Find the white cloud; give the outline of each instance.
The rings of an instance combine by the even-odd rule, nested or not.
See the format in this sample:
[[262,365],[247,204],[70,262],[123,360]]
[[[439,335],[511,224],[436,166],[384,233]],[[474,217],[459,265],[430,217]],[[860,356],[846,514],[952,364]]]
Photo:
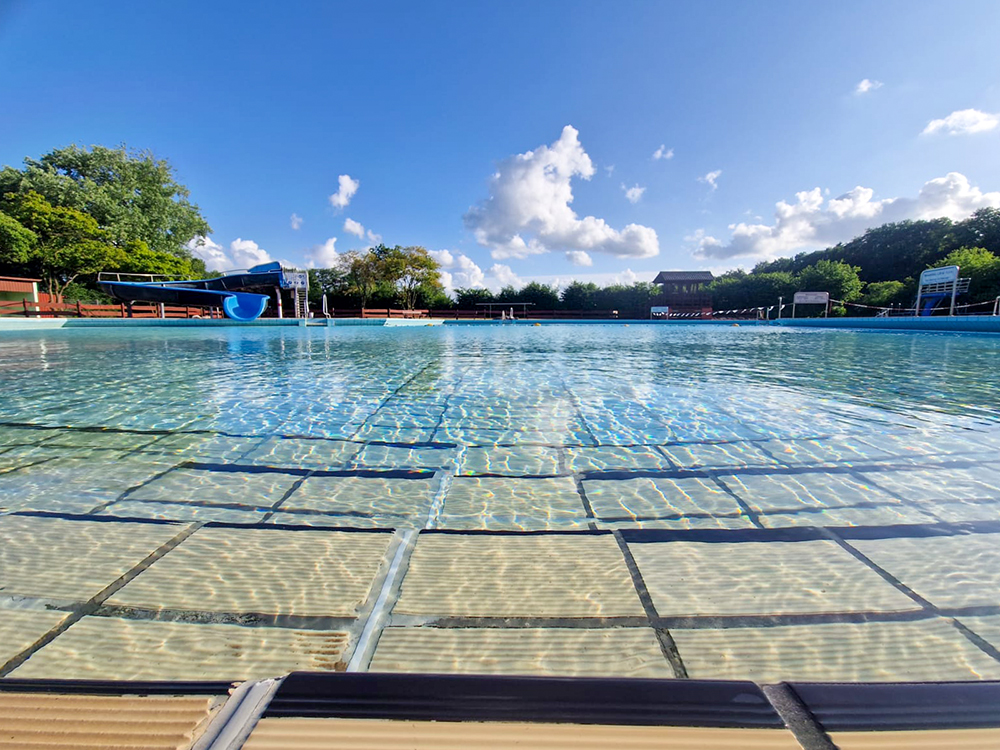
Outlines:
[[345,221],[343,228],[347,233],[353,234],[360,238],[364,238],[365,230],[362,224],[352,219],[348,218]]
[[696,178],[698,182],[708,184],[713,191],[717,189],[717,179],[722,175],[722,170],[716,170],[710,172],[703,176]]
[[946,217],[958,221],[985,207],[1000,207],[1000,192],[983,192],[960,173],[953,172],[943,177],[933,179],[924,184],[915,198],[891,198],[873,200],[874,190],[859,186],[839,197],[825,200],[820,187],[797,193],[795,203],[777,202],[774,224],[742,223],[730,225],[731,237],[727,243],[699,230],[685,239],[696,245],[695,256],[701,258],[771,258],[807,248],[824,247],[854,238],[869,228],[890,222]]
[[609,178],[612,176],[615,169],[615,165],[610,165],[604,167],[604,168]]
[[864,78],[856,86],[854,93],[857,95],[862,95],[880,88],[884,85],[882,82],[872,79]]
[[299,216],[295,213],[293,213],[290,218],[290,225],[293,230],[299,230],[304,222],[303,218]]
[[570,206],[573,200],[571,181],[575,176],[590,180],[596,171],[578,139],[578,130],[566,125],[556,143],[504,159],[490,180],[489,197],[469,210],[463,219],[481,245],[490,248],[493,259],[522,258],[555,250],[581,250],[628,257],[652,257],[659,253],[658,239],[653,229],[632,223],[617,231],[601,219],[589,215],[580,219]]
[[671,160],[674,156],[674,152],[673,148],[667,149],[664,144],[661,144],[652,155],[652,160]]
[[381,235],[375,233],[370,230],[366,230],[363,225],[353,219],[347,218],[343,226],[343,230],[364,240],[367,237],[370,247],[379,244],[383,239]]
[[583,251],[573,250],[565,252],[567,259],[573,264],[578,266],[589,267],[593,265],[593,261],[590,255]]
[[495,264],[488,270],[488,275],[491,283],[486,285],[492,289],[497,289],[504,286],[513,286],[518,289],[526,283],[513,272],[509,266],[504,264]]
[[338,177],[338,191],[329,196],[329,201],[334,208],[343,209],[350,203],[351,199],[357,191],[360,185],[360,181],[356,180],[345,174]]
[[631,188],[627,188],[623,182],[621,188],[625,193],[626,199],[633,204],[635,204],[639,201],[646,190],[646,187],[641,187],[637,184]]
[[429,255],[437,261],[441,268],[441,281],[446,290],[450,292],[459,288],[483,288],[485,284],[485,272],[466,255],[445,250],[429,251]]
[[334,267],[341,256],[336,249],[336,237],[331,237],[322,244],[313,246],[305,254],[307,268],[330,268]]
[[201,259],[205,262],[207,270],[223,272],[238,269],[247,269],[253,266],[274,261],[269,253],[258,246],[256,242],[239,238],[231,242],[228,252],[220,245],[209,238],[198,236],[188,242],[186,246],[194,256]]
[[968,109],[953,112],[945,118],[932,120],[921,133],[925,135],[935,134],[943,131],[951,135],[965,135],[992,131],[1000,126],[1000,113],[988,113],[973,109]]

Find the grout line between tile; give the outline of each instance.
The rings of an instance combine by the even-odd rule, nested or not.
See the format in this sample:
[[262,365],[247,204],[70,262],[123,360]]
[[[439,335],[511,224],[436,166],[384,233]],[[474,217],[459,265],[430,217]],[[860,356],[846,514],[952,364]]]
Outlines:
[[[636,593],[651,625],[659,616],[637,564],[621,532],[616,530],[613,534],[625,561]],[[675,642],[667,629],[660,627],[654,629],[662,654],[672,669],[676,678],[688,678],[687,671]]]
[[106,600],[154,563],[175,548],[202,527],[203,523],[192,523],[159,547],[121,576],[99,592],[93,597],[71,613],[61,622],[29,646],[0,666],[0,678],[6,676],[75,623],[97,611]]

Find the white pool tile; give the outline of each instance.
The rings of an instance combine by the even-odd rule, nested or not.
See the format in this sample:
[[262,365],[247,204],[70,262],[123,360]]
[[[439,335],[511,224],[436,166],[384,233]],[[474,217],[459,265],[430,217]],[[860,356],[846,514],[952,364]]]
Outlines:
[[611,535],[497,535],[423,534],[417,543],[394,612],[401,614],[500,617],[606,617],[644,614],[620,550]]
[[694,514],[696,516],[720,515],[737,516],[743,512],[736,500],[709,479],[696,477],[674,478],[658,478],[643,477],[632,479],[614,479],[584,480],[583,485],[587,497],[598,518],[611,519],[645,518],[654,519],[658,517]]
[[308,530],[203,528],[155,563],[114,595],[109,603],[130,607],[189,611],[353,617],[366,599],[391,538],[387,533],[344,532]]
[[670,630],[689,675],[693,679],[740,679],[771,683],[789,680],[847,682],[903,682],[1000,679],[1000,664],[978,649],[946,620],[933,619],[910,622],[841,623],[747,628]]
[[58,679],[71,675],[76,679],[113,680],[241,680],[273,677],[297,670],[322,671],[344,671],[343,655],[349,641],[346,633],[216,624],[199,624],[91,617],[85,617],[35,654],[10,675],[17,678]]
[[916,604],[832,541],[817,540],[796,542],[692,542],[678,541],[628,544],[660,616],[686,616],[900,611],[918,609]]
[[1000,534],[959,534],[961,535],[887,539],[851,540],[850,544],[918,594],[939,607],[961,607],[1000,604]]
[[865,482],[845,474],[817,471],[812,472],[789,474],[741,474],[737,476],[726,476],[721,479],[732,491],[758,512],[771,513],[856,505],[860,503],[889,503],[900,502],[894,496]]
[[411,628],[389,627],[382,632],[370,669],[376,672],[490,674],[583,677],[673,678],[674,674],[664,656],[653,630],[648,628],[619,628],[597,629],[569,628]]
[[184,529],[181,525],[145,523],[78,521],[47,518],[6,516],[0,518],[0,590],[5,594],[77,601],[87,601],[111,584]]

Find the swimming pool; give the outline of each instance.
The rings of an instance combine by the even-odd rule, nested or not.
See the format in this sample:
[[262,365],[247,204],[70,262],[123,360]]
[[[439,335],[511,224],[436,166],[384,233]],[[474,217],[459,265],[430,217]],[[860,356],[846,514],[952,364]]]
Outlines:
[[516,325],[399,328],[135,328],[4,333],[0,342],[0,677],[236,680],[306,669],[329,670],[779,680],[894,681],[1000,679],[1000,337],[831,331],[760,327]]

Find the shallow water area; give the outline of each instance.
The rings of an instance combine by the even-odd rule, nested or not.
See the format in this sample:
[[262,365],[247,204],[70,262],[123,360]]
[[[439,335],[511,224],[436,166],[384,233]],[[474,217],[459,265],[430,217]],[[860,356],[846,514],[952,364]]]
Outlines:
[[303,669],[785,680],[899,681],[1000,679],[1000,336],[832,331],[750,326],[509,324],[496,326],[68,329],[0,336],[0,676],[121,679],[244,679]]

